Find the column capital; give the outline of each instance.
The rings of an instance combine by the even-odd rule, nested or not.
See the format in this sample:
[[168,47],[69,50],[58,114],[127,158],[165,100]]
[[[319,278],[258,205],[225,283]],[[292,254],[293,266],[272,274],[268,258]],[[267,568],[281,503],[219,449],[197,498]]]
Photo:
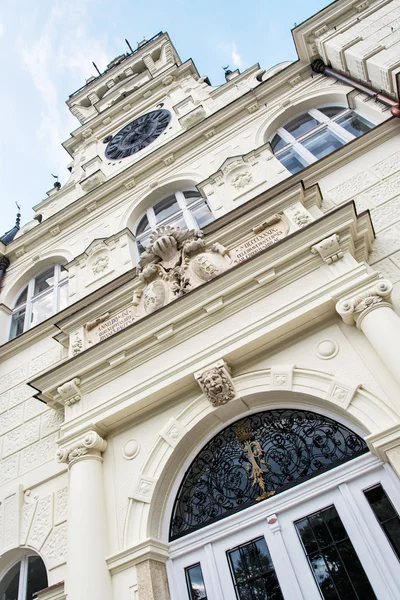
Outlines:
[[393,286],[390,281],[382,279],[378,281],[372,286],[364,290],[353,295],[352,297],[341,300],[336,304],[336,310],[346,324],[351,325],[355,325],[360,328],[362,320],[367,314],[379,307],[388,307],[392,308],[390,297],[392,292]]
[[107,443],[95,430],[91,430],[69,443],[69,445],[59,448],[56,454],[57,461],[61,463],[66,463],[70,466],[76,462],[83,459],[92,458],[101,459],[101,453],[105,451],[107,447]]

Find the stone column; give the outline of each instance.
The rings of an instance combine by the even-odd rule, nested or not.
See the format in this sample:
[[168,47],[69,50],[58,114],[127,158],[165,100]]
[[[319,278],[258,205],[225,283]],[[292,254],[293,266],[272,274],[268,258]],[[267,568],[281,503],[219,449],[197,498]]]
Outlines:
[[151,559],[149,559],[136,564],[138,589],[139,595],[139,600],[170,600],[170,596],[166,570],[164,563]]
[[394,311],[390,299],[393,286],[388,280],[379,280],[375,285],[349,299],[339,301],[336,306],[337,311],[347,325],[356,325],[365,335],[395,379],[400,385],[400,318]]
[[103,461],[101,453],[105,451],[107,444],[96,431],[88,431],[81,437],[75,440],[67,447],[61,447],[57,453],[58,462],[69,463],[69,496],[68,519],[67,560],[67,594],[68,600],[112,600],[111,578],[106,561],[108,550],[107,540],[108,536],[102,466]]

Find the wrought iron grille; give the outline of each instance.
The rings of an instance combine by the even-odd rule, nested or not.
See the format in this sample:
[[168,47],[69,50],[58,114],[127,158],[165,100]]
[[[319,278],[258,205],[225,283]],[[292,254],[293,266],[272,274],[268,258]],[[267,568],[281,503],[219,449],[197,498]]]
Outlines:
[[285,490],[368,451],[363,439],[346,427],[327,417],[306,410],[276,409],[255,414],[234,423],[217,434],[200,452],[194,460],[186,473],[175,500],[170,527],[170,542]]

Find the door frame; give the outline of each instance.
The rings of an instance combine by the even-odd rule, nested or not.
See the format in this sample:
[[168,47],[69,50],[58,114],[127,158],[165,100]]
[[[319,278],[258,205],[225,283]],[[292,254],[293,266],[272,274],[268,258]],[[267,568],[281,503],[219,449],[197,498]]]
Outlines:
[[[297,551],[292,533],[288,535],[286,521],[293,515],[297,515],[294,520],[313,512],[312,505],[318,510],[335,503],[334,497],[340,498],[340,515],[350,538],[377,595],[383,584],[385,591],[385,600],[396,600],[400,595],[400,564],[366,500],[361,497],[363,486],[368,487],[381,481],[395,508],[400,515],[400,482],[390,467],[375,456],[369,453],[349,461],[262,502],[207,526],[170,543],[170,559],[166,562],[172,600],[182,600],[181,570],[185,561],[187,567],[200,561],[208,596],[211,600],[231,600],[230,596],[225,595],[218,571],[214,551],[226,538],[226,550],[233,546],[228,540],[247,537],[247,541],[264,534],[279,579],[282,583],[282,573],[286,573],[282,592],[294,600],[315,600],[304,588],[312,581],[316,590],[315,599],[321,597],[298,538]],[[308,572],[299,578],[296,572],[299,568],[292,555],[300,549],[304,558],[299,560],[303,567],[307,565]],[[280,553],[285,552],[289,560],[279,560],[277,548],[280,544]],[[259,534],[251,537],[258,528]]]

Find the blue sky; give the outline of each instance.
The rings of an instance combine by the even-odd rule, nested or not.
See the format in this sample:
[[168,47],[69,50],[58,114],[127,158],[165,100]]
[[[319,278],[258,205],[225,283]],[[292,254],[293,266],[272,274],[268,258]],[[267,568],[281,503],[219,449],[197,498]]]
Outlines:
[[2,117],[2,140],[0,146],[0,199],[2,214],[0,230],[4,231],[12,227],[15,217],[15,200],[22,206],[22,223],[32,219],[32,207],[43,199],[53,183],[52,173],[58,174],[62,183],[66,181],[69,157],[60,145],[79,124],[64,105],[68,95],[83,85],[86,78],[95,73],[92,61],[102,70],[116,56],[126,51],[125,38],[129,40],[133,49],[144,37],[149,38],[161,30],[168,32],[183,61],[191,57],[202,75],[208,75],[213,86],[223,82],[222,66],[239,67],[243,70],[257,62],[266,69],[279,62],[297,59],[291,33],[294,23],[300,23],[330,3],[323,0],[256,0],[246,3],[237,1],[154,0],[148,3],[128,0],[15,0],[0,3],[0,50],[2,70],[2,93],[0,97],[0,113]]

